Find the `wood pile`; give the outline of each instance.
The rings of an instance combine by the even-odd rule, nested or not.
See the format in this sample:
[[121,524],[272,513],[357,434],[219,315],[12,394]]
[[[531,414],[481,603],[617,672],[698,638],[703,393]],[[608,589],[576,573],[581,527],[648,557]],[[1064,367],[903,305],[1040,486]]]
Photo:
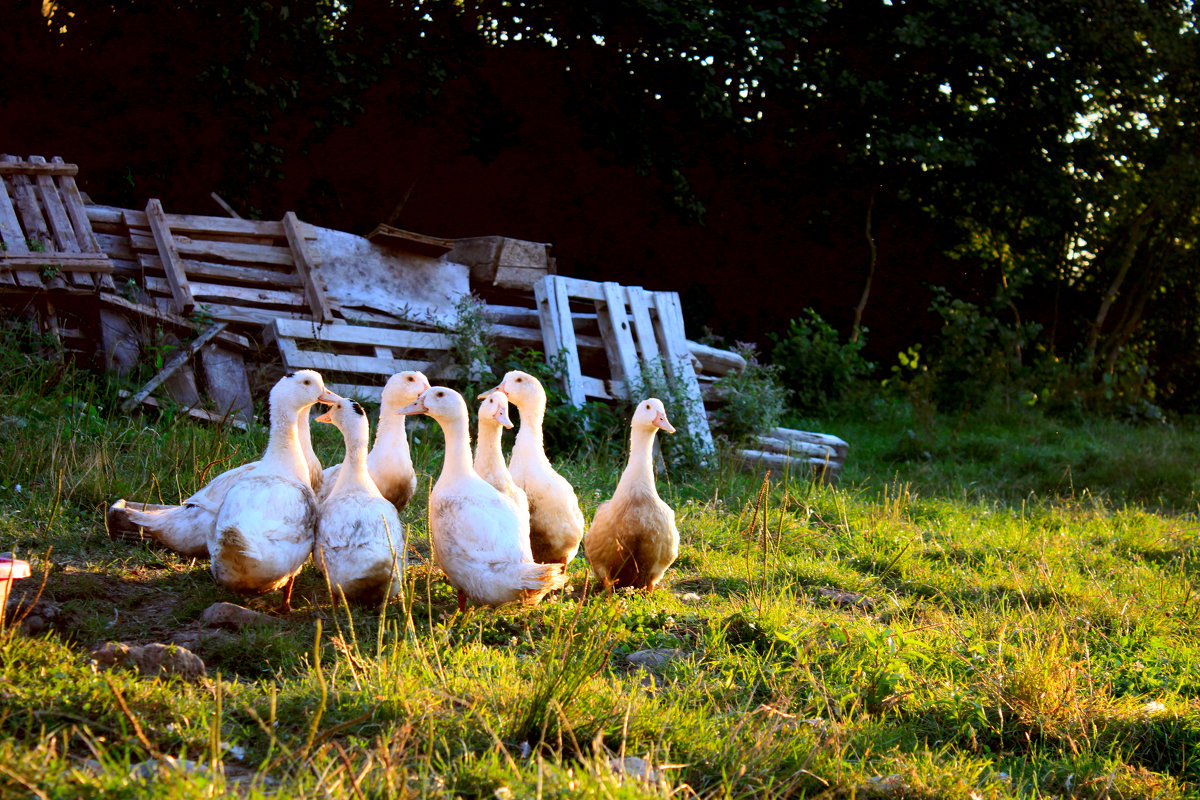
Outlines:
[[[485,300],[484,313],[502,353],[516,347],[537,348],[562,364],[561,384],[571,403],[624,400],[666,380],[683,388],[682,424],[708,453],[716,450],[706,415],[721,399],[716,381],[747,369],[742,356],[687,340],[679,294],[558,276],[550,245],[493,235],[449,240],[380,225],[366,239],[311,226],[289,211],[277,222],[167,212],[156,198],[139,211],[87,203],[74,183],[79,168],[60,159],[0,157],[0,300],[36,317],[45,333],[70,339],[76,350],[95,344],[106,368],[126,373],[150,350],[171,355],[151,381],[127,398],[126,406],[160,403],[153,393],[164,393],[195,418],[244,424],[252,420],[254,390],[274,381],[281,370],[317,368],[338,393],[376,402],[389,375],[417,368],[439,383],[469,377],[453,357],[456,302],[472,292]],[[848,446],[835,436],[777,429],[737,455],[746,465],[809,470],[829,481],[837,480]],[[414,312],[409,305],[417,295],[426,306]],[[62,306],[69,306],[72,324],[64,326]]]

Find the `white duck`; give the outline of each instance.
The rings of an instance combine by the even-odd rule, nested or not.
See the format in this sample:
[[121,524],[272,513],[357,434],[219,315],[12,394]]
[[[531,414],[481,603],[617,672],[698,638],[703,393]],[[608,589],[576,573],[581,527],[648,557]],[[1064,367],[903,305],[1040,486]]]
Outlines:
[[442,469],[429,497],[429,526],[432,549],[439,565],[457,591],[459,611],[464,611],[467,598],[479,604],[494,606],[515,601],[535,603],[547,593],[565,585],[567,578],[563,564],[535,564],[530,549],[528,531],[509,499],[481,478],[472,467],[466,404],[461,395],[449,388],[434,386],[423,393],[417,401],[398,412],[402,414],[426,413],[442,427],[445,439],[445,451]]
[[552,467],[544,451],[543,423],[547,400],[545,390],[534,376],[521,371],[509,371],[495,391],[502,391],[517,408],[520,414],[520,424],[509,462],[509,470],[515,483],[525,491],[529,501],[531,546],[535,561],[542,563],[569,563],[578,550],[584,531],[584,517],[572,485]]
[[239,593],[261,593],[287,586],[281,610],[290,610],[290,595],[294,578],[313,549],[316,518],[316,499],[310,484],[309,470],[300,443],[297,423],[302,411],[317,402],[334,403],[339,397],[325,389],[320,373],[303,369],[279,380],[270,393],[270,435],[266,451],[257,465],[238,480],[225,495],[207,539],[212,574],[219,583]]
[[369,473],[367,448],[369,429],[366,413],[360,404],[342,397],[316,420],[336,425],[344,436],[346,447],[345,459],[329,494],[319,503],[315,537],[314,562],[326,574],[336,602],[341,594],[348,600],[376,604],[398,593],[404,565],[405,549],[404,533],[395,505],[382,494]]
[[630,586],[651,592],[678,554],[679,538],[673,509],[660,499],[656,489],[653,467],[653,441],[658,430],[674,433],[661,400],[650,398],[639,404],[631,420],[631,440],[629,460],[612,498],[598,507],[584,543],[585,551],[592,571],[606,588]]
[[481,404],[478,414],[478,434],[473,467],[478,475],[513,502],[519,516],[523,517],[523,525],[527,530],[529,526],[529,506],[526,494],[513,480],[503,457],[502,448],[502,431],[514,427],[508,415],[508,398],[503,392],[493,391]]
[[[412,403],[430,384],[428,378],[420,371],[406,371],[391,376],[383,389],[377,430],[374,445],[367,456],[367,468],[371,478],[384,497],[395,505],[397,511],[402,511],[417,490],[417,480],[410,453],[405,424],[405,416],[396,414],[399,409]],[[324,469],[324,485],[317,493],[319,503],[327,498],[343,465],[337,464]]]
[[[229,489],[260,462],[254,460],[223,472],[179,505],[162,505],[143,503],[130,504],[122,498],[110,506],[106,514],[108,532],[112,538],[123,538],[126,534],[140,540],[142,531],[159,543],[186,556],[208,556],[207,539],[217,513]],[[323,478],[321,466],[312,446],[309,425],[309,406],[301,411],[297,426],[299,442],[307,464],[309,479],[314,490],[321,489]]]

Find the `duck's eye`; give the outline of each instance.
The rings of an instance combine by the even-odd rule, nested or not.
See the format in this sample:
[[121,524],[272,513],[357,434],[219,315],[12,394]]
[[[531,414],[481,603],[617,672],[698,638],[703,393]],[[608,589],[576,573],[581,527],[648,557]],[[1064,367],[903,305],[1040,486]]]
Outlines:
[[304,381],[304,385],[311,385],[311,380],[309,379],[305,379]]
[[444,392],[440,391],[436,393],[436,397],[442,397],[444,396]]
[[409,382],[413,382],[414,380],[415,379],[411,376],[407,376],[406,380]]
[[515,382],[522,382],[522,378],[518,377],[515,380]]

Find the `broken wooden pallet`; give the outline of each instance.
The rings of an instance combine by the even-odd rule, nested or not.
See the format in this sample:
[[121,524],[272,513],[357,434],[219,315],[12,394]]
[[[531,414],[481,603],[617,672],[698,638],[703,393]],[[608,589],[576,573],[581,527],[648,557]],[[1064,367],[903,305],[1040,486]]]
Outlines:
[[[602,283],[549,275],[534,286],[545,352],[549,358],[563,357],[563,387],[573,405],[582,405],[588,396],[602,399],[627,398],[634,387],[647,381],[653,384],[660,373],[683,387],[685,396],[684,425],[696,438],[703,452],[712,453],[714,446],[686,335],[678,293],[672,292],[649,292],[640,287],[628,287],[612,282]],[[588,376],[584,374],[571,302],[591,304],[595,312],[607,367],[608,378]]]
[[777,427],[755,438],[753,449],[739,449],[735,454],[740,462],[748,466],[769,468],[781,474],[786,470],[795,476],[803,474],[818,478],[824,483],[833,484],[837,482],[844,466],[849,447],[847,442],[833,435]]
[[42,156],[32,156],[23,161],[12,155],[1,155],[0,164],[0,291],[5,287],[27,290],[50,289],[89,292],[112,287],[113,265],[100,248],[92,231],[82,199],[75,182],[78,167],[56,156],[48,164]]
[[411,370],[423,371],[432,382],[458,380],[463,372],[448,358],[452,342],[450,335],[433,332],[342,324],[319,325],[315,323],[288,319],[275,319],[264,331],[264,338],[277,344],[285,368],[289,370],[308,368],[321,372],[329,388],[338,394],[378,403],[387,379],[395,373]]

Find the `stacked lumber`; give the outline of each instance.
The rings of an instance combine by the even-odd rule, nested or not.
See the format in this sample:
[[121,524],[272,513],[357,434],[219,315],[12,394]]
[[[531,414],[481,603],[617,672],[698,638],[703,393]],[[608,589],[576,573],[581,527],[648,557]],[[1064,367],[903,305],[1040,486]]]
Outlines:
[[848,453],[848,443],[836,436],[776,427],[765,434],[755,437],[754,448],[738,449],[735,454],[740,462],[748,466],[758,468],[768,468],[778,473],[786,471],[793,475],[803,474],[815,476],[826,483],[835,484],[839,478]]

